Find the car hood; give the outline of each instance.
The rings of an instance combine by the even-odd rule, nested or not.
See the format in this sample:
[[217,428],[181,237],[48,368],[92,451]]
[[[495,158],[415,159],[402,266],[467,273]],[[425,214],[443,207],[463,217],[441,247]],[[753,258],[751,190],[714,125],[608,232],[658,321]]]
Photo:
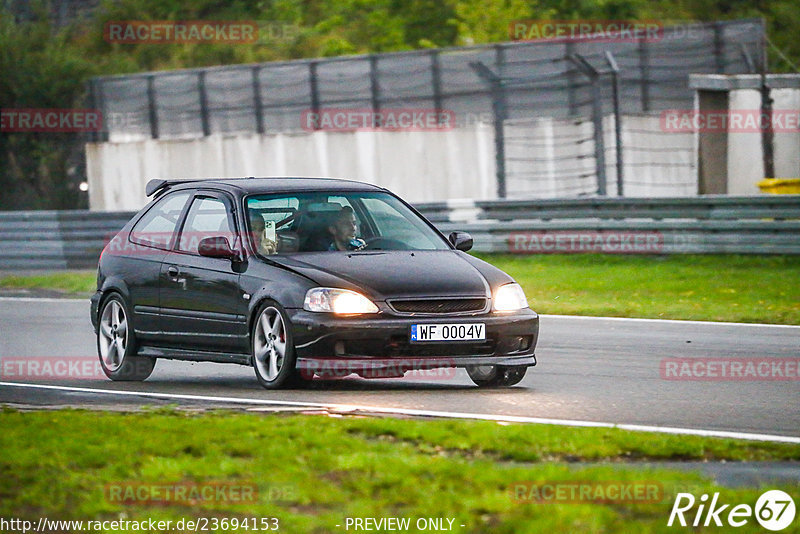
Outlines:
[[382,300],[388,298],[406,297],[447,296],[491,296],[490,286],[480,271],[456,251],[442,250],[438,251],[370,251],[349,253],[306,253],[284,256],[271,256],[271,260],[309,278],[321,286],[351,289],[366,293],[369,298]]

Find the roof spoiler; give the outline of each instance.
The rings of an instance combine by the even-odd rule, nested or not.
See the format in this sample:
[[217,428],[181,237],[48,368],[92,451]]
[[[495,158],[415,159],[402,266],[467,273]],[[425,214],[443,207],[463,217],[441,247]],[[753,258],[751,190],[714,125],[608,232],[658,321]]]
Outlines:
[[157,179],[152,179],[147,182],[146,186],[145,191],[146,196],[149,197],[153,195],[170,184],[169,180]]

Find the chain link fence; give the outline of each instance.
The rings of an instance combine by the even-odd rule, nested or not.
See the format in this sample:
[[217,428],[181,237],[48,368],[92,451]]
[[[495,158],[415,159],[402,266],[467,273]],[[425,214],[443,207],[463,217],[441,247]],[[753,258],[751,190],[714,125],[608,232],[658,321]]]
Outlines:
[[[91,106],[103,110],[105,130],[95,135],[94,141],[126,142],[147,139],[186,139],[218,134],[265,134],[303,131],[302,114],[328,108],[381,110],[399,108],[447,110],[455,115],[456,128],[497,119],[498,98],[502,98],[504,127],[495,128],[506,145],[498,160],[498,196],[572,196],[619,193],[616,138],[622,139],[623,169],[630,171],[625,194],[636,194],[638,185],[655,184],[669,194],[696,194],[693,146],[686,138],[665,139],[658,127],[658,114],[665,109],[692,109],[694,95],[688,84],[689,73],[737,74],[755,72],[760,66],[765,37],[762,19],[668,26],[657,41],[615,42],[516,42],[482,46],[232,66],[96,78],[90,82]],[[613,136],[617,121],[612,111],[614,85],[608,75],[593,79],[576,64],[576,56],[595,67],[605,66],[610,53],[617,65],[619,116],[623,117],[618,137]],[[475,70],[480,63],[502,81],[502,96]]]

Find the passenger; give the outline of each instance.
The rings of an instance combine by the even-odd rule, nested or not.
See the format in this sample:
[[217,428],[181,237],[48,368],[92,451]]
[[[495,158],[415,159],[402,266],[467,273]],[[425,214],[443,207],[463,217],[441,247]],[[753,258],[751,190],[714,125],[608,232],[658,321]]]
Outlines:
[[253,240],[256,249],[259,254],[266,255],[276,254],[277,250],[277,245],[275,241],[266,237],[265,226],[265,222],[262,216],[256,213],[251,213],[251,219],[250,217]]
[[362,239],[356,237],[357,223],[355,214],[351,206],[345,206],[338,213],[332,224],[329,225],[328,230],[331,234],[332,240],[328,248],[331,251],[348,251],[361,250],[366,247],[366,242]]

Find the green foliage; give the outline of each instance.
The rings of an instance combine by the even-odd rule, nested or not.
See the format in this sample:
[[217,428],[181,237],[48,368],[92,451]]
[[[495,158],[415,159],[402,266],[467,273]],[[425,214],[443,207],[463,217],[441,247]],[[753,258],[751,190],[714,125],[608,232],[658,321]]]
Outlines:
[[[54,32],[46,18],[19,26],[9,16],[1,16],[0,24],[0,107],[5,108],[74,108],[85,90],[85,80],[96,71],[96,66],[74,42],[74,36],[68,31]],[[78,198],[77,183],[79,179],[78,173],[69,169],[77,159],[74,154],[82,148],[77,141],[64,134],[44,133],[27,133],[5,134],[0,135],[0,190],[0,209],[14,209],[21,205],[30,208],[60,208],[75,207]]]

